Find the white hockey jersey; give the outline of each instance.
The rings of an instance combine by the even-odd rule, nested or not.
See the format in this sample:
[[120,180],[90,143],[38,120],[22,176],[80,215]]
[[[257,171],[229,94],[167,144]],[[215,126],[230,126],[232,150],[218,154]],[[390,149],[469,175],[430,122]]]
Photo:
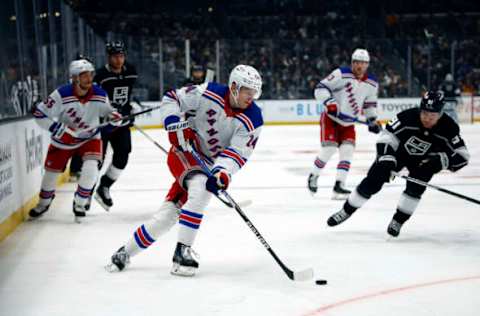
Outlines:
[[[100,117],[106,117],[115,110],[110,104],[107,94],[100,86],[93,85],[91,89],[86,96],[81,99],[74,95],[73,84],[67,84],[57,89],[49,95],[46,101],[37,104],[33,114],[38,124],[43,128],[48,130],[54,121],[57,121],[66,124],[72,131],[81,131],[100,125]],[[74,149],[79,147],[90,139],[99,138],[99,130],[93,130],[89,132],[82,133],[81,138],[75,138],[74,143],[65,143],[60,139],[52,136],[52,145],[62,149]]]
[[[315,90],[315,96],[317,100],[323,104],[330,97],[334,98],[338,106],[339,114],[337,117],[329,115],[331,119],[344,126],[353,125],[358,116],[363,114],[368,118],[377,118],[376,110],[378,94],[378,82],[374,76],[365,74],[364,78],[358,79],[356,78],[349,67],[341,67],[336,69],[328,76],[321,81],[317,86]],[[328,94],[323,92],[322,89],[328,90]]]
[[227,86],[212,82],[207,84],[187,86],[180,89],[167,91],[163,97],[160,110],[163,122],[169,115],[174,115],[188,119],[192,127],[198,136],[200,148],[195,148],[200,151],[211,166],[224,168],[231,174],[237,172],[247,161],[254,149],[261,131],[263,120],[261,110],[254,102],[245,110],[232,109],[229,103],[229,90]]

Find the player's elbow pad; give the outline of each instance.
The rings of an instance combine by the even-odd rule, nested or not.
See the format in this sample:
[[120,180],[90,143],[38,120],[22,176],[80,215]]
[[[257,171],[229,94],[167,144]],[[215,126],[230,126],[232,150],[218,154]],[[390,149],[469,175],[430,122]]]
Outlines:
[[461,169],[467,165],[469,161],[469,154],[468,156],[464,156],[456,155],[453,159],[452,157],[450,161],[450,165],[448,168],[450,171],[455,172]]
[[328,89],[321,87],[317,88],[316,88],[314,92],[315,99],[321,102],[322,102],[327,99],[332,97],[331,93],[328,90]]
[[380,156],[388,155],[393,156],[395,155],[395,151],[393,147],[390,144],[386,143],[377,143],[376,146],[377,151],[377,155]]

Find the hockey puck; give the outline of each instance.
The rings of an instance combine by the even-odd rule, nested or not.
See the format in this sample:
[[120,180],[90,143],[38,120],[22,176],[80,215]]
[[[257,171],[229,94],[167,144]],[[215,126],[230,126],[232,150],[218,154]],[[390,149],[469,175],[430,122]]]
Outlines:
[[327,284],[327,280],[326,280],[318,279],[320,280],[316,280],[315,283],[318,285],[325,285]]

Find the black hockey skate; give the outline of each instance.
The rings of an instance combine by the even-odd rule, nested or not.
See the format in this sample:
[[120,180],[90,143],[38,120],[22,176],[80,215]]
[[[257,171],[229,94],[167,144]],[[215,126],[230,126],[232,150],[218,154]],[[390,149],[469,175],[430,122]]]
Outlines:
[[347,220],[351,215],[352,214],[348,214],[343,208],[342,210],[338,211],[328,218],[327,222],[328,226],[335,226],[340,224]]
[[111,263],[106,266],[105,269],[110,272],[116,272],[124,270],[130,263],[130,256],[125,250],[125,246],[123,246],[117,250],[112,256],[111,259]]
[[75,218],[74,217],[75,222],[80,223],[81,223],[81,219],[86,216],[86,210],[85,206],[79,205],[75,203],[75,200],[73,203],[73,211]]
[[403,224],[400,223],[394,219],[392,219],[387,229],[388,234],[394,237],[398,237]]
[[113,201],[110,194],[109,189],[108,187],[100,185],[97,189],[96,191],[95,198],[100,205],[107,211],[113,206]]
[[340,181],[336,181],[333,190],[333,194],[332,199],[335,200],[346,200],[351,192],[351,191],[346,189],[342,187],[342,183]]
[[173,258],[173,264],[171,274],[175,275],[184,276],[193,276],[198,268],[199,264],[194,256],[198,256],[192,249],[190,246],[185,245],[181,243],[177,243]]
[[42,206],[38,205],[30,210],[28,216],[29,214],[29,219],[33,220],[38,218],[42,216],[45,212],[47,212],[50,206],[50,204],[46,206]]
[[316,193],[318,189],[317,182],[319,176],[312,173],[310,173],[308,177],[307,186],[309,190],[312,195]]

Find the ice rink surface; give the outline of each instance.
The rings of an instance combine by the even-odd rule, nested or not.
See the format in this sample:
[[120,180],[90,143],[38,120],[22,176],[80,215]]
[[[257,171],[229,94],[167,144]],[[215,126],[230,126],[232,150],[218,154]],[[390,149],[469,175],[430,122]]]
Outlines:
[[[316,279],[328,279],[328,286],[317,286],[314,281],[292,282],[287,278],[236,212],[215,201],[208,208],[194,247],[201,256],[199,273],[193,278],[183,278],[170,275],[171,259],[176,241],[176,227],[146,251],[133,258],[129,269],[117,274],[108,273],[103,269],[112,253],[124,243],[138,226],[150,218],[162,201],[173,179],[168,172],[165,155],[138,132],[133,133],[134,149],[127,169],[111,190],[115,205],[108,214],[95,202],[84,223],[74,224],[71,206],[75,185],[67,184],[59,188],[50,211],[38,221],[24,223],[0,245],[0,315],[116,315],[261,315],[290,316],[317,315],[398,316],[402,315],[431,316],[449,315],[478,316],[480,308],[480,206],[433,190],[427,190],[414,216],[405,225],[398,239],[389,239],[386,230],[405,182],[399,178],[388,184],[348,221],[335,228],[326,228],[326,218],[341,208],[342,202],[330,200],[338,156],[333,156],[319,180],[320,190],[314,198],[306,190],[306,179],[319,146],[319,126],[266,126],[263,131],[255,152],[242,171],[234,176],[230,192],[237,201],[251,199],[253,203],[243,209],[282,260],[293,270],[314,267]],[[472,157],[470,165],[455,174],[447,172],[437,175],[431,182],[480,199],[480,124],[461,127]],[[357,126],[358,143],[347,187],[352,188],[362,179],[374,157],[375,135],[369,134],[364,126]],[[159,142],[168,147],[165,131],[147,130]]]

